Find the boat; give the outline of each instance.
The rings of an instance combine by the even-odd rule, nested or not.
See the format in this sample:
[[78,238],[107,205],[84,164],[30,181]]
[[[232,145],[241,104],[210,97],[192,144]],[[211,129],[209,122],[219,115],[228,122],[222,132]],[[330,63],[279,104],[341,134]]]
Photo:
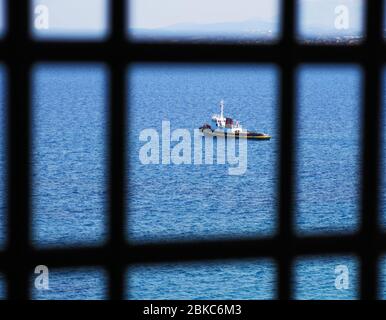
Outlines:
[[206,123],[198,129],[202,132],[202,133],[209,136],[238,138],[258,140],[268,140],[272,138],[269,134],[250,131],[242,127],[242,125],[237,121],[229,117],[224,117],[224,102],[223,99],[220,103],[221,114],[214,114],[212,117],[213,129],[212,126]]

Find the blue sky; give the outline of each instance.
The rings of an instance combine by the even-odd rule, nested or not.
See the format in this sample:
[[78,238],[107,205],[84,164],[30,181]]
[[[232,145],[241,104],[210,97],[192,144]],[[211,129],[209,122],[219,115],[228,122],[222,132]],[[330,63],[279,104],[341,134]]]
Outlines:
[[[198,23],[202,24],[222,22],[236,22],[256,18],[267,21],[278,22],[280,0],[131,0],[130,25],[135,28],[157,28],[182,23]],[[48,31],[40,31],[34,33],[37,35],[59,35],[67,33],[92,36],[102,35],[106,34],[107,22],[106,6],[109,0],[32,0],[33,5],[43,4],[49,8],[50,20],[50,27]],[[305,32],[315,26],[329,30],[334,29],[335,7],[342,4],[348,7],[350,14],[350,27],[357,30],[362,23],[361,14],[363,10],[363,0],[300,0],[300,27]],[[0,28],[3,23],[1,16],[3,0],[0,0]]]

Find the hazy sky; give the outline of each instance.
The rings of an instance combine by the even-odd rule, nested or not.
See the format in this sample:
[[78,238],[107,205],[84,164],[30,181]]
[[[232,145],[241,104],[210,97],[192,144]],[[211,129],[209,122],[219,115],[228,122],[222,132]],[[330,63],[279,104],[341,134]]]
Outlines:
[[301,6],[299,6],[299,23],[302,33],[307,33],[308,29],[315,27],[319,27],[327,29],[335,30],[334,23],[337,16],[335,13],[335,8],[342,5],[347,7],[349,15],[349,27],[355,29],[360,29],[363,24],[362,18],[363,8],[363,0],[300,0]]
[[[278,21],[280,0],[132,0],[130,16],[132,27],[154,28],[181,23],[210,23],[236,21],[241,21],[253,18],[258,18],[270,21]],[[106,5],[109,0],[31,0],[34,5],[43,4],[49,8],[50,28],[47,33],[62,33],[66,32],[99,35],[106,31],[107,22]],[[313,25],[332,28],[335,17],[334,8],[339,5],[346,5],[350,12],[350,23],[353,28],[357,28],[361,23],[361,15],[363,7],[363,0],[300,0],[300,17],[302,29],[306,29]],[[2,9],[1,3],[5,0],[0,0],[0,28],[3,22],[1,17]]]
[[[68,32],[89,35],[102,35],[106,33],[107,27],[107,5],[109,0],[32,0],[33,8],[39,5],[43,5],[47,7],[49,11],[49,29],[43,33],[63,34]],[[35,30],[35,34],[41,33],[41,31]],[[36,17],[35,12],[33,17]]]
[[271,20],[277,17],[279,8],[278,6],[279,0],[132,0],[132,8],[130,16],[132,27],[151,28],[166,26],[178,23],[210,23],[236,21],[241,21],[253,18],[258,18],[266,20]]

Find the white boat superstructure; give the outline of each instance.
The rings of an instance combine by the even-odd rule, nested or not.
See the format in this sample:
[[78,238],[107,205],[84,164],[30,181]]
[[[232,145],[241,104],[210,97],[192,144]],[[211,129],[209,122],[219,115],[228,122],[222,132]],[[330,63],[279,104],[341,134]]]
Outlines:
[[212,115],[212,121],[215,125],[216,130],[224,130],[227,132],[237,133],[241,133],[243,132],[243,128],[239,121],[236,121],[231,118],[224,117],[224,102],[222,99],[220,102],[220,107],[221,113]]
[[238,138],[257,139],[264,140],[268,140],[272,137],[267,134],[254,132],[243,128],[241,124],[237,121],[229,117],[224,117],[224,102],[225,101],[221,100],[220,105],[220,114],[214,114],[211,119],[214,127],[212,128],[209,124],[205,124],[199,129],[205,134],[216,136],[232,136]]

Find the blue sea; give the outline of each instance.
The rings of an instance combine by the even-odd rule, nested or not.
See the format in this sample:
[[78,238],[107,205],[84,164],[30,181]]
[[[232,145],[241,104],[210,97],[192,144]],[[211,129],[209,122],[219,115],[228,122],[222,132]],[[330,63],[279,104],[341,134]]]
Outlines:
[[[277,174],[279,133],[278,110],[279,70],[273,65],[238,65],[136,64],[127,69],[128,97],[127,208],[127,242],[138,243],[210,239],[272,237],[277,231]],[[32,202],[33,220],[31,241],[36,248],[102,246],[107,240],[107,182],[108,70],[102,65],[39,64],[34,68],[32,127]],[[359,229],[358,194],[360,160],[362,73],[358,66],[308,65],[298,68],[296,151],[296,198],[295,231],[300,235],[354,233]],[[277,295],[277,265],[272,259],[249,259],[237,261],[135,265],[126,274],[126,298],[131,299],[274,299]],[[272,134],[271,141],[248,141],[247,168],[243,175],[230,175],[229,170],[234,164],[218,164],[218,154],[213,164],[142,164],[139,154],[146,142],[140,140],[141,133],[148,128],[162,137],[162,121],[169,121],[172,132],[177,129],[187,129],[193,137],[193,130],[210,120],[211,114],[219,112],[219,101],[225,101],[225,113],[236,118],[247,128]],[[359,260],[354,256],[312,256],[295,259],[293,280],[296,299],[356,299],[358,295]],[[35,274],[31,272],[31,294],[34,299],[105,299],[107,290],[107,276],[105,270],[97,268],[74,268],[70,269],[50,269],[49,290],[39,290],[34,287]],[[6,244],[5,189],[5,129],[4,70],[0,69],[0,207],[0,249]],[[383,257],[379,263],[381,270],[381,297],[386,297],[386,261]],[[6,283],[0,274],[0,298],[6,296]],[[386,215],[382,214],[380,224],[386,227]],[[382,208],[386,200],[383,186]],[[172,150],[178,141],[171,142]]]

